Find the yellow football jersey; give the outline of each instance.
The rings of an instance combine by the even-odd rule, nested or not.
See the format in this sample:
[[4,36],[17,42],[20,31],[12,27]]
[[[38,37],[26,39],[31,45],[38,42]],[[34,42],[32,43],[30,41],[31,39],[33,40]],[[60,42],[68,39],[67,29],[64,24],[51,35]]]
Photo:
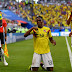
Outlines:
[[49,38],[51,38],[52,37],[50,28],[46,27],[42,27],[44,28],[38,28],[38,30],[34,30],[34,29],[29,33],[32,34],[33,34],[34,46],[34,52],[40,54],[44,54],[50,52],[49,42]]
[[0,20],[2,20],[2,14],[0,14]]

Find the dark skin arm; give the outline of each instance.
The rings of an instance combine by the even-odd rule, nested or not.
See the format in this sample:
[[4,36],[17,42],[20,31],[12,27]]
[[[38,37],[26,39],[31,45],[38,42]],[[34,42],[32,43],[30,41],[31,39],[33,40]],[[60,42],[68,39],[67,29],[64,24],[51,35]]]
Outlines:
[[71,20],[71,15],[67,21],[68,26],[69,25]]
[[[68,26],[69,25],[71,21],[72,17],[72,11],[71,14],[68,20],[67,21]],[[69,36],[70,38],[72,34],[72,30],[69,34]]]
[[71,14],[68,20],[67,21],[68,26],[69,25],[71,21],[72,15],[72,11]]
[[28,37],[26,36],[30,35],[30,33],[33,29],[37,30],[39,28],[35,27],[33,27],[27,31],[24,35],[24,37]]
[[56,45],[56,41],[52,39],[54,38],[51,38],[53,37],[49,38],[50,42],[54,45]]

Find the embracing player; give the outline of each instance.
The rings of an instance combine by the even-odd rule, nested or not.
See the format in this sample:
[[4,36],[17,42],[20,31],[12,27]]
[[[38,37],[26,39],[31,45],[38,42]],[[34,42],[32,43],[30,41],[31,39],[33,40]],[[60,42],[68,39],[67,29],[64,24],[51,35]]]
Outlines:
[[71,37],[71,48],[72,46],[72,12],[71,10],[71,14],[67,21],[68,26],[70,23],[71,25],[71,32],[69,33],[69,37]]

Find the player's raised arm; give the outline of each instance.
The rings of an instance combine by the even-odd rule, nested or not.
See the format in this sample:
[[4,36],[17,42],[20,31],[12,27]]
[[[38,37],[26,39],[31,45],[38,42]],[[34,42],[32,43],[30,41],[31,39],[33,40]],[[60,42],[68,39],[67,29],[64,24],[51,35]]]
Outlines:
[[30,33],[33,29],[37,30],[37,27],[33,27],[27,31],[24,35],[24,37],[28,37],[26,36],[30,35]]
[[71,14],[68,20],[67,21],[68,26],[69,25],[71,21],[72,16],[72,12],[71,10]]

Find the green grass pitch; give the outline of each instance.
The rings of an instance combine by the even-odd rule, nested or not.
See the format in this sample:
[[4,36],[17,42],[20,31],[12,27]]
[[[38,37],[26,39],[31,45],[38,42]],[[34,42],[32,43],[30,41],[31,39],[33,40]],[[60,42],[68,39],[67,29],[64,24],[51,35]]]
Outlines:
[[[28,70],[29,65],[33,64],[32,63],[33,51],[33,39],[29,39],[31,40],[26,40],[14,43],[10,44],[7,45],[9,53],[9,57],[11,58],[6,58],[6,59],[9,64],[7,67],[4,66],[2,62],[0,62],[0,72],[30,72],[32,71]],[[51,52],[54,64],[54,71],[52,72],[72,72],[72,71],[70,63],[69,56],[66,43],[65,37],[54,37],[53,37],[55,41],[56,39],[56,44],[57,42],[56,46],[52,46],[51,42],[50,44],[49,42],[50,46]],[[47,72],[43,70],[42,71],[41,67],[40,67],[38,71],[39,72]],[[70,38],[68,37],[67,36],[69,43],[70,45]]]

